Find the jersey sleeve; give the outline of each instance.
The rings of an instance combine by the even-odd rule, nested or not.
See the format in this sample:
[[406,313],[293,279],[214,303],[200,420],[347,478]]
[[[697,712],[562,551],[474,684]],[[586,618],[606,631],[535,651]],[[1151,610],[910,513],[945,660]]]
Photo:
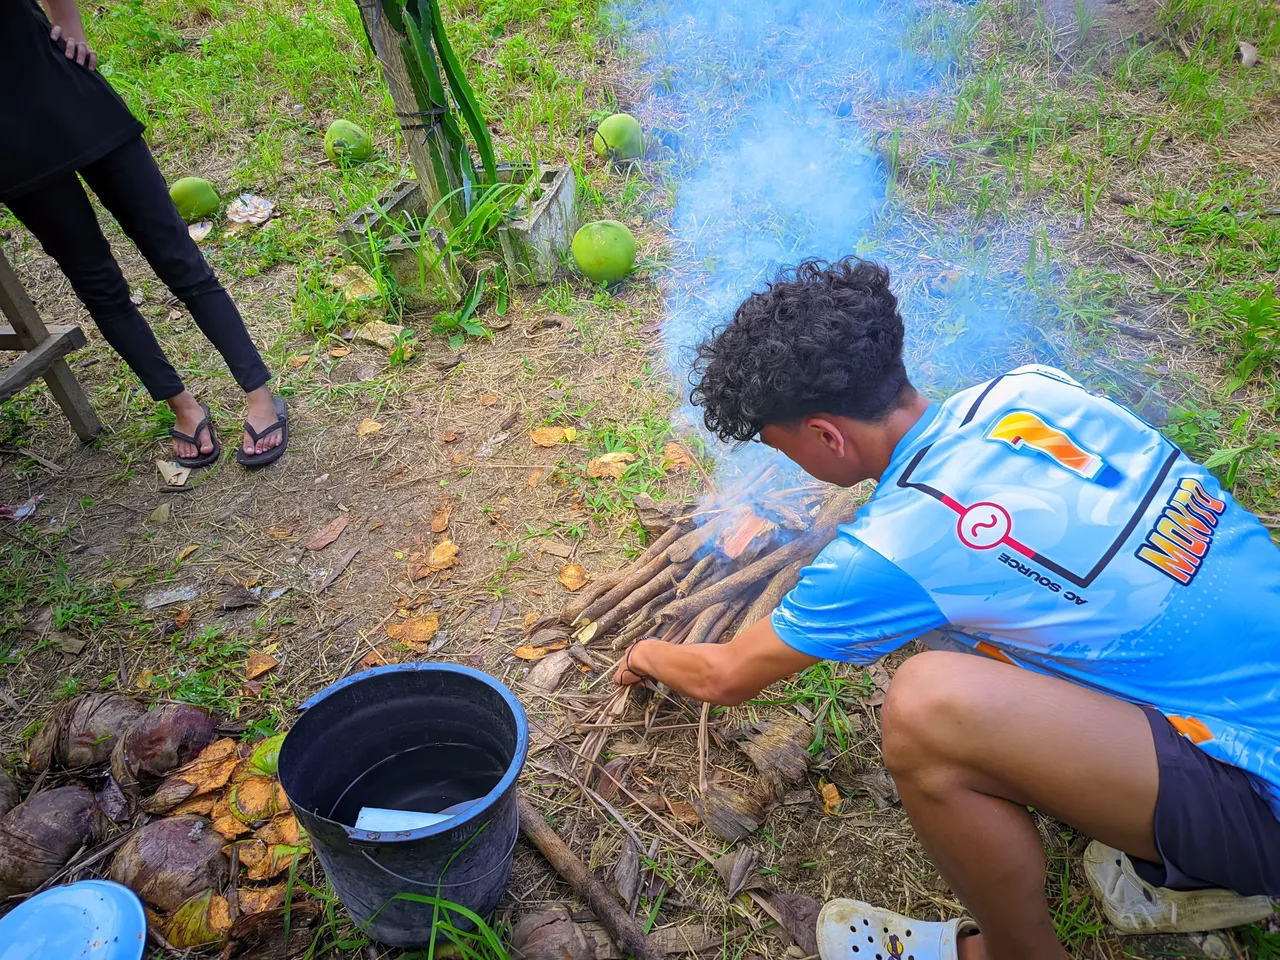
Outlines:
[[856,663],[871,663],[920,634],[945,625],[946,619],[925,590],[913,578],[842,528],[835,539],[801,573],[799,581],[772,614],[771,623],[778,637],[790,647],[809,656]]

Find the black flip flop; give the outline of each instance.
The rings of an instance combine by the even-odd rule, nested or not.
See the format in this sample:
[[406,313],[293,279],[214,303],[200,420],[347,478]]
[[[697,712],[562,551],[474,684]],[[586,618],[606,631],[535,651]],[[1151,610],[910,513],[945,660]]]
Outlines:
[[273,403],[278,416],[276,422],[261,431],[257,431],[247,421],[243,425],[244,429],[256,443],[264,437],[277,430],[281,431],[281,442],[276,446],[260,454],[245,454],[242,443],[237,447],[235,458],[241,465],[252,469],[265,466],[273,462],[283,455],[288,444],[289,434],[287,405],[282,397],[274,396]]
[[222,451],[219,441],[212,429],[211,413],[208,405],[202,402],[200,405],[205,415],[195,429],[193,435],[187,435],[175,429],[170,429],[169,434],[172,438],[193,444],[199,450],[199,437],[202,430],[207,430],[212,444],[211,452],[193,457],[185,457],[175,456],[175,462],[183,467],[192,469],[204,467],[216,462],[221,455]]

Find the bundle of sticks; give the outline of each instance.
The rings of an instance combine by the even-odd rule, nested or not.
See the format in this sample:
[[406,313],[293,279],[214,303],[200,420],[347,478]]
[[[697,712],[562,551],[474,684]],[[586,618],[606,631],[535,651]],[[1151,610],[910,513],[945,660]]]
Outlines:
[[[777,468],[774,464],[720,494],[704,510],[678,519],[629,565],[591,581],[557,617],[542,621],[533,632],[534,645],[570,631],[575,642],[597,648],[608,637],[615,652],[644,637],[658,637],[673,643],[721,643],[768,615],[797,581],[800,570],[834,537],[836,525],[851,521],[857,508],[852,493],[811,484],[773,492]],[[624,688],[600,705],[592,720],[611,721],[620,717],[629,703],[631,688]],[[588,736],[580,753],[594,760],[608,735],[605,723],[599,731]]]

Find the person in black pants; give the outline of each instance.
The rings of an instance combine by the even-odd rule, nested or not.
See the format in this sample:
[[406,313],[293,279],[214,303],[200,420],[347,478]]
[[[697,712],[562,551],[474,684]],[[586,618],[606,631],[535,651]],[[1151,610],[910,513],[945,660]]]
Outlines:
[[179,464],[196,467],[215,462],[221,450],[206,406],[189,393],[130,297],[129,287],[101,230],[80,178],[90,187],[169,289],[188,309],[197,325],[225,360],[247,398],[245,433],[236,458],[247,466],[261,466],[280,457],[288,440],[287,409],[267,386],[270,376],[236,307],[199,250],[169,196],[167,185],[141,135],[144,128],[96,69],[96,54],[89,49],[75,0],[45,0],[48,18],[34,0],[0,0],[0,130],[5,130],[12,149],[0,151],[0,199],[29,230],[60,266],[108,342],[135,372],[154,400],[166,402],[175,415],[174,452]]

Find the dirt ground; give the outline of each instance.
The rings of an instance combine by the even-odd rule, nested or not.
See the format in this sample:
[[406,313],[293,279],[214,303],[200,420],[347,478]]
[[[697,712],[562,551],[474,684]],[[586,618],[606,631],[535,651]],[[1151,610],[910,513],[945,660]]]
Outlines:
[[[671,455],[670,442],[682,438],[695,455],[702,447],[669,418],[680,390],[662,372],[662,270],[670,199],[659,168],[620,180],[588,153],[571,158],[607,187],[587,205],[623,210],[641,241],[641,270],[634,279],[605,294],[578,280],[517,292],[507,315],[483,314],[494,335],[453,351],[441,337],[421,335],[412,360],[397,366],[379,346],[305,333],[295,321],[299,266],[288,260],[259,271],[223,270],[223,277],[265,350],[291,406],[291,448],[280,464],[250,475],[228,459],[175,493],[165,487],[153,461],[167,457],[162,422],[94,329],[59,272],[20,227],[6,226],[0,238],[47,322],[82,324],[91,345],[70,359],[103,417],[105,435],[88,448],[77,443],[42,386],[7,405],[0,455],[0,505],[41,498],[30,519],[0,527],[5,568],[3,755],[13,762],[49,707],[80,689],[116,689],[145,698],[199,700],[255,732],[288,729],[294,706],[325,685],[368,665],[414,659],[448,660],[483,669],[518,691],[531,719],[533,747],[522,785],[574,850],[606,879],[627,855],[625,832],[574,781],[582,721],[608,696],[612,650],[591,650],[554,692],[539,694],[523,682],[532,664],[517,655],[528,623],[557,613],[572,596],[556,577],[571,562],[598,576],[626,562],[645,542],[632,501],[640,493],[669,504],[696,504],[707,489],[698,467]],[[870,900],[927,920],[956,916],[963,910],[918,845],[880,761],[877,706],[899,658],[871,672],[841,669],[788,686],[769,701],[714,713],[709,764],[731,783],[748,784],[757,774],[731,733],[750,725],[787,719],[814,731],[810,769],[786,787],[763,827],[738,845],[758,853],[761,883],[820,901],[838,895]],[[690,805],[698,789],[697,708],[669,698],[626,713],[601,754],[629,790],[661,813],[661,825],[628,794],[607,793],[643,840],[640,906],[658,925],[698,923],[723,940],[724,957],[804,955],[755,898],[734,896],[676,831],[718,854],[726,847],[699,825]],[[1050,905],[1079,957],[1213,956],[1217,944],[1185,939],[1155,943],[1123,941],[1106,931],[1082,884],[1077,860],[1087,839],[1051,821],[1039,821],[1049,852]],[[212,372],[200,333],[112,226],[116,255],[176,362],[213,406],[224,445],[232,444],[239,411],[234,383]],[[499,928],[541,903],[574,900],[537,853],[521,843]],[[1118,1],[1094,6],[1106,44],[1162,42],[1156,3]],[[645,93],[638,64],[621,55],[577,70],[596,92],[589,108],[639,103]],[[635,453],[638,466],[618,482],[588,477],[587,462],[609,449]],[[309,204],[333,221],[344,209],[319,193],[295,198],[268,230],[291,231]],[[417,645],[391,639],[387,627],[438,613],[439,633]],[[1045,13],[1068,46],[1081,28],[1075,3],[1049,0]],[[257,689],[243,685],[244,660],[257,651],[280,661]],[[577,438],[546,448],[531,442],[530,431],[547,425],[577,430]],[[434,549],[456,544],[457,565],[426,571]],[[182,601],[156,606],[158,592],[189,587]],[[1134,363],[1159,352],[1142,339],[1131,346]],[[834,783],[841,803],[824,812],[823,787]],[[370,946],[328,955],[393,957]],[[210,154],[202,169],[211,178],[228,159]],[[423,330],[431,318],[406,315],[402,322]],[[333,542],[316,548],[313,537],[337,529]],[[307,878],[323,886],[314,858]]]

